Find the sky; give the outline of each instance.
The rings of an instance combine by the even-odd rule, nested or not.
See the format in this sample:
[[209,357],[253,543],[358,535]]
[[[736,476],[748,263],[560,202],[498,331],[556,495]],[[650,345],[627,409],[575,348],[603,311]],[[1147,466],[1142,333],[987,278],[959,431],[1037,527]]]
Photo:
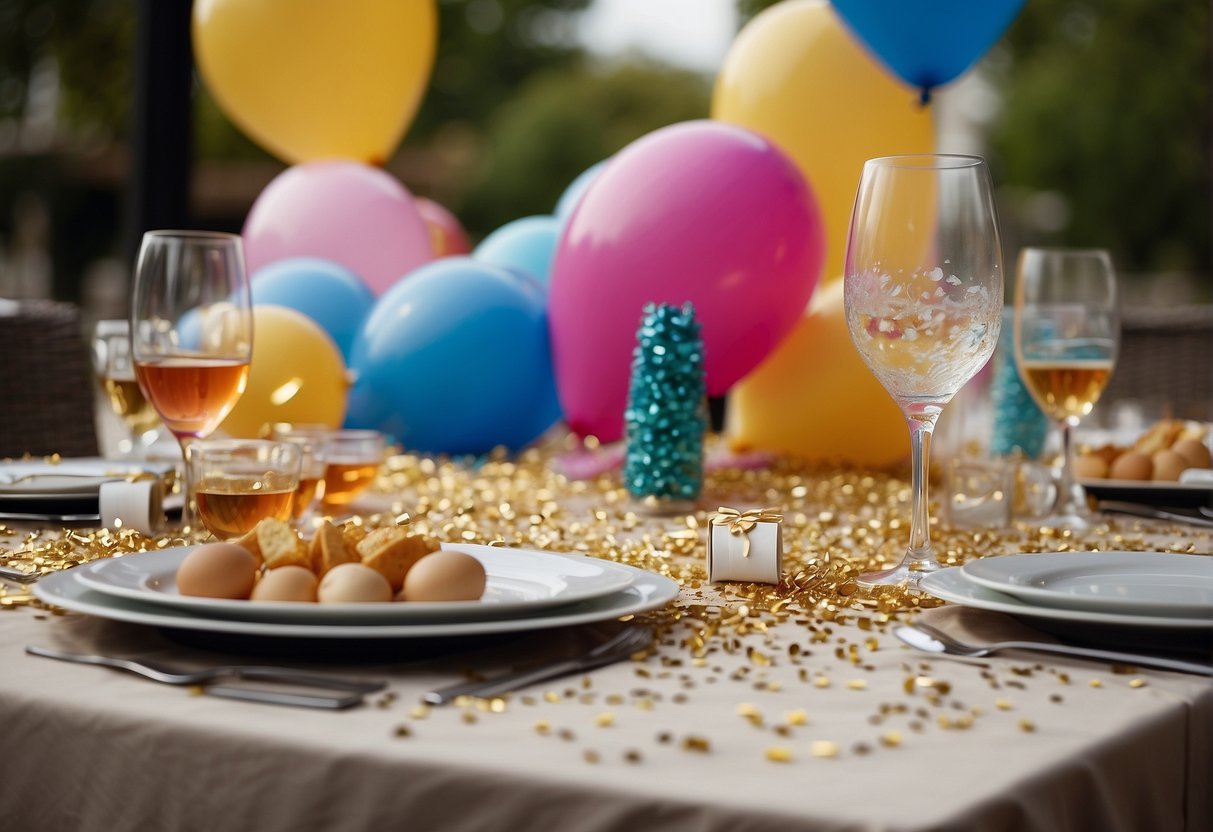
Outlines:
[[735,0],[596,0],[581,18],[579,29],[582,40],[591,52],[607,56],[639,50],[672,64],[707,73],[716,73],[735,34],[736,26]]

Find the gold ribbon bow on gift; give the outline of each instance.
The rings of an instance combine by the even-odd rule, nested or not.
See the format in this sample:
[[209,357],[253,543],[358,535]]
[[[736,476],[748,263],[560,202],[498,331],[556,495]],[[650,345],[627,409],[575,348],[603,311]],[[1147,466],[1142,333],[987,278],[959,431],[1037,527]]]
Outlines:
[[733,508],[721,506],[709,518],[710,525],[727,526],[731,535],[742,536],[743,542],[742,557],[748,558],[750,551],[750,540],[747,535],[759,522],[771,522],[780,523],[783,519],[782,515],[775,513],[773,508],[754,509],[743,512]]

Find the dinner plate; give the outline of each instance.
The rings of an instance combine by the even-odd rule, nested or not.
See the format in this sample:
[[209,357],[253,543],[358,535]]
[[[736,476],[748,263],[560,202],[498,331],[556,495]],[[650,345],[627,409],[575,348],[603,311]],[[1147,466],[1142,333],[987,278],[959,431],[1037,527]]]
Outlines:
[[540,551],[470,544],[443,543],[443,548],[472,554],[486,569],[486,590],[478,601],[350,603],[320,604],[216,599],[179,595],[175,572],[196,545],[132,554],[77,566],[78,580],[96,591],[145,603],[171,607],[206,616],[291,623],[344,624],[368,622],[387,623],[505,617],[532,615],[549,607],[565,605],[625,589],[634,579],[634,572],[616,563],[593,558]]
[[0,499],[7,501],[27,501],[57,499],[96,499],[101,484],[144,473],[161,475],[173,466],[166,464],[136,463],[88,457],[49,462],[42,459],[0,461]]
[[990,589],[966,578],[961,567],[950,567],[925,575],[918,584],[922,590],[938,598],[963,606],[1005,613],[1044,621],[1116,626],[1136,629],[1213,630],[1213,617],[1154,616],[1095,610],[1068,609],[1036,605],[1007,594]]
[[631,575],[633,581],[626,589],[559,608],[549,608],[546,614],[498,619],[396,623],[332,624],[228,619],[199,615],[191,610],[143,603],[119,596],[97,592],[79,579],[79,567],[49,575],[31,586],[31,591],[42,601],[70,610],[113,620],[182,630],[239,636],[334,639],[413,639],[498,634],[562,627],[605,621],[662,607],[678,595],[679,585],[672,580],[637,568],[616,564]]
[[1094,479],[1084,479],[1078,481],[1088,495],[1098,500],[1130,502],[1152,505],[1178,507],[1213,506],[1213,486],[1201,483],[1192,483]]
[[1101,610],[1134,614],[1213,618],[1213,556],[1191,555],[1151,552],[1105,551],[1003,555],[971,561],[962,567],[963,576],[974,582],[1031,603],[1059,608]]

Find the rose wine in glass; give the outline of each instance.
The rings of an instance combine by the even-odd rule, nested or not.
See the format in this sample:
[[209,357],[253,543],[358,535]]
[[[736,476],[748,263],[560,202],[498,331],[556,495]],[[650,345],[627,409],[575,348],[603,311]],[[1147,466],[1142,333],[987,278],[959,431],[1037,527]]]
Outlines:
[[298,445],[286,441],[238,440],[200,441],[191,446],[189,463],[196,489],[198,516],[204,526],[217,538],[226,539],[248,533],[264,518],[290,519],[300,478],[302,454]]
[[185,461],[184,526],[194,527],[194,483],[189,462],[189,444],[212,433],[234,406],[245,387],[252,347],[251,298],[239,235],[218,232],[150,231],[144,235],[136,267],[131,316],[131,348],[138,384],[170,432],[179,440]]
[[1015,290],[1014,339],[1017,368],[1024,384],[1042,411],[1059,425],[1061,440],[1061,472],[1052,511],[1038,521],[1041,525],[1082,530],[1090,525],[1085,504],[1076,493],[1071,466],[1071,431],[1090,412],[1111,377],[1118,349],[1119,327],[1115,273],[1107,250],[1024,248],[1019,255]]
[[930,543],[927,486],[930,443],[934,426],[945,405],[986,363],[997,345],[1003,302],[1002,261],[998,227],[988,169],[983,159],[974,156],[926,155],[878,158],[865,163],[852,214],[844,273],[844,300],[848,330],[860,356],[905,414],[910,433],[912,453],[912,505],[910,542],[899,566],[861,576],[860,582],[867,585],[897,584],[915,587],[923,575],[940,568]]

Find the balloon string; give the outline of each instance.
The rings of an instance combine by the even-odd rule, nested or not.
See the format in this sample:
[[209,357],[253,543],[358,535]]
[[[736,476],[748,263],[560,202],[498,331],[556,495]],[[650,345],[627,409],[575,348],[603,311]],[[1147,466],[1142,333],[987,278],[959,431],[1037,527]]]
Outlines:
[[919,99],[920,106],[924,108],[930,104],[931,98],[931,87],[924,87],[921,92]]

